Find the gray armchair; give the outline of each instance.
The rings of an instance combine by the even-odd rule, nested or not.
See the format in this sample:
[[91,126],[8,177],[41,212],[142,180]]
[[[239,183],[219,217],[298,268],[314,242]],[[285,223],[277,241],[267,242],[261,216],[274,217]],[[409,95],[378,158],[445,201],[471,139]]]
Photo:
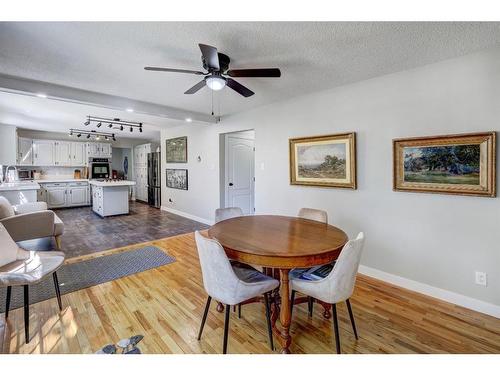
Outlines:
[[28,203],[12,206],[6,198],[0,196],[0,222],[5,228],[14,241],[18,242],[28,240],[46,237],[54,237],[58,248],[61,249],[61,236],[64,231],[64,224],[54,212],[47,209],[47,204],[44,202],[36,202]]

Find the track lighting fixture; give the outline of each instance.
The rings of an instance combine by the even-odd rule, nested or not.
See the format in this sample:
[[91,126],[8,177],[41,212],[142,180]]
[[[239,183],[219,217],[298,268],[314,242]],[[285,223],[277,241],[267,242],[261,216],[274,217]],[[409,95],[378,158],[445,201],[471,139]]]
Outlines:
[[[108,124],[108,128],[113,128],[114,125],[119,125],[119,128],[114,128],[123,131],[125,126],[129,127],[131,133],[133,132],[133,128],[141,129],[143,124],[140,122],[128,121],[117,118],[109,119],[111,118],[105,118],[93,116],[87,116],[87,121],[83,124],[88,125],[94,122],[96,123],[96,127],[99,128],[101,127],[103,122]],[[138,131],[142,132],[141,130]]]
[[84,122],[84,125],[87,126],[90,124],[90,121],[88,120]]
[[143,130],[142,131],[142,127],[141,128],[140,126],[139,131],[141,134]]
[[76,134],[76,135],[79,139],[82,135],[86,135],[86,138],[89,139],[93,138],[96,140],[100,140],[102,137],[106,140],[111,140],[116,141],[115,134],[113,133],[99,131],[93,130],[74,129],[70,129],[70,135]]

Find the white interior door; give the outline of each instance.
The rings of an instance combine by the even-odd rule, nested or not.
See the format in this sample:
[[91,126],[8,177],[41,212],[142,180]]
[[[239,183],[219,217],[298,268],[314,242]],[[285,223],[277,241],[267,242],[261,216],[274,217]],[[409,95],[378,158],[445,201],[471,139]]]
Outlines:
[[254,140],[250,139],[238,138],[237,135],[227,135],[226,142],[226,207],[239,207],[243,210],[244,214],[254,214],[254,189],[255,177],[254,162]]

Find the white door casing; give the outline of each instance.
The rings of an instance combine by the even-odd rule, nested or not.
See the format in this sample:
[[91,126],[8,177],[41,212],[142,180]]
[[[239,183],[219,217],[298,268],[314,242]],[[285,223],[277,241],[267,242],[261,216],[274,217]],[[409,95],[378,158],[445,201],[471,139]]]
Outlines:
[[254,186],[255,182],[254,155],[254,139],[248,139],[240,138],[236,135],[227,134],[226,139],[225,153],[226,155],[225,202],[226,207],[240,207],[244,214],[254,214]]

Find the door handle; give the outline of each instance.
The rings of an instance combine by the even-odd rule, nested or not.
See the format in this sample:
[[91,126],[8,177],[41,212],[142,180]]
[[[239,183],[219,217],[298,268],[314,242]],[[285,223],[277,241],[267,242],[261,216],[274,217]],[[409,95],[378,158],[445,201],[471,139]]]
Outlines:
[[230,181],[229,186],[233,186],[233,183],[231,182]]

